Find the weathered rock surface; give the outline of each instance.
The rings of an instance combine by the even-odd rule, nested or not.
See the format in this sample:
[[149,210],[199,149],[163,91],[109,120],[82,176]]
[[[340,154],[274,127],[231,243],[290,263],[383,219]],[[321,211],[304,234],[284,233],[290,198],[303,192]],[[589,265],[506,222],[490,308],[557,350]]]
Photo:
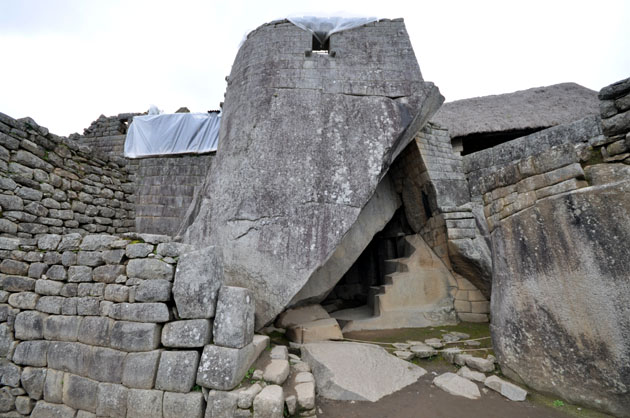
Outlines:
[[410,384],[426,373],[424,369],[391,355],[387,351],[380,347],[368,344],[339,342],[319,342],[306,344],[302,348],[302,357],[312,368],[318,392],[323,397],[336,400],[360,400],[373,402]]
[[630,409],[630,342],[625,336],[630,335],[630,287],[628,279],[630,268],[630,250],[625,243],[630,242],[630,219],[627,212],[630,207],[630,181],[605,185],[588,187],[539,201],[533,206],[501,221],[492,234],[494,272],[491,303],[493,344],[502,371],[505,375],[532,388],[554,394],[569,401],[604,409],[615,415],[627,416]]
[[469,399],[479,399],[481,395],[476,384],[465,378],[453,373],[448,372],[436,377],[433,381],[434,385],[452,395],[465,397]]
[[[186,243],[222,246],[224,252],[226,284],[245,287],[253,290],[256,301],[257,328],[261,328],[291,303],[322,300],[370,242],[374,234],[384,227],[400,204],[384,178],[391,163],[439,107],[443,99],[435,86],[423,80],[402,22],[386,22],[333,34],[331,40],[338,52],[331,55],[303,54],[312,48],[312,35],[289,23],[263,26],[251,33],[240,49],[230,75],[219,141],[220,147],[204,187],[203,195],[189,211],[189,220],[182,230]],[[278,48],[284,48],[283,41],[287,40],[286,49],[300,53],[285,56],[286,61],[278,61]],[[389,63],[389,57],[395,57],[396,72],[376,71]],[[370,49],[357,48],[356,43],[364,42],[370,38]],[[396,39],[395,53],[388,33]],[[281,39],[274,35],[279,29],[285,34]],[[277,71],[278,67],[301,69]],[[335,58],[350,50],[344,59]]]
[[500,393],[500,394],[513,401],[524,401],[527,395],[527,391],[521,388],[514,384],[501,379],[494,375],[493,375],[486,378],[484,382],[486,386]]

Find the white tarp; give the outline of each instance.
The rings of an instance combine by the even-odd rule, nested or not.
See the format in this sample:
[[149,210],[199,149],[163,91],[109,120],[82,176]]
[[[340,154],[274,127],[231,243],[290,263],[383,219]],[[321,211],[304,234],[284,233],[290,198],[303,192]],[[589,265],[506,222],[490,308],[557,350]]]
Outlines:
[[379,20],[375,17],[346,17],[336,16],[328,17],[306,16],[292,16],[287,18],[290,22],[299,27],[310,32],[323,44],[327,38],[334,33],[358,27]]
[[124,149],[124,154],[127,158],[188,153],[203,153],[217,150],[221,113],[177,113],[172,114],[148,115],[134,117],[127,133]]

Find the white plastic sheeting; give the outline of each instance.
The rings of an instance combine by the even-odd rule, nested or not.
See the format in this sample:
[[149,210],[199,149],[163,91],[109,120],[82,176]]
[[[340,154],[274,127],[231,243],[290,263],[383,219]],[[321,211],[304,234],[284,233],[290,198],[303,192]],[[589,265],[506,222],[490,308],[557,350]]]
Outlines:
[[177,113],[173,114],[150,115],[134,117],[127,133],[124,149],[124,154],[127,158],[188,153],[203,153],[217,150],[221,113]]
[[358,27],[379,20],[375,17],[342,17],[338,16],[330,17],[304,16],[293,16],[286,18],[292,23],[299,27],[312,33],[322,44],[334,33]]

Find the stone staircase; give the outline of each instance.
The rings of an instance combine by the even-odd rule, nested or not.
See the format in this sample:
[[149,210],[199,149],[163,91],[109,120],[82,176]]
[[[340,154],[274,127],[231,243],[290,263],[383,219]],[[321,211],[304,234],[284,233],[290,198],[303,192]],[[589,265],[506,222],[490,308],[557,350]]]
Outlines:
[[371,287],[367,305],[357,308],[338,311],[331,314],[341,325],[344,332],[369,330],[420,327],[456,324],[457,320],[450,289],[457,286],[456,281],[442,261],[430,248],[418,234],[404,237],[406,257],[385,261],[385,274],[382,286]]

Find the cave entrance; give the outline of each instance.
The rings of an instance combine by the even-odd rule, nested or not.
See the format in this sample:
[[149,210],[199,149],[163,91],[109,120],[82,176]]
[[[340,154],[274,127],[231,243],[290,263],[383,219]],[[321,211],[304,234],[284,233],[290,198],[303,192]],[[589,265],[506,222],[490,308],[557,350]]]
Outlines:
[[402,206],[395,213],[391,220],[382,230],[375,234],[372,240],[348,271],[344,275],[322,303],[329,312],[363,306],[371,306],[373,295],[377,288],[384,284],[384,275],[391,273],[391,264],[386,261],[406,256],[406,246],[404,237],[414,233],[406,219]]

